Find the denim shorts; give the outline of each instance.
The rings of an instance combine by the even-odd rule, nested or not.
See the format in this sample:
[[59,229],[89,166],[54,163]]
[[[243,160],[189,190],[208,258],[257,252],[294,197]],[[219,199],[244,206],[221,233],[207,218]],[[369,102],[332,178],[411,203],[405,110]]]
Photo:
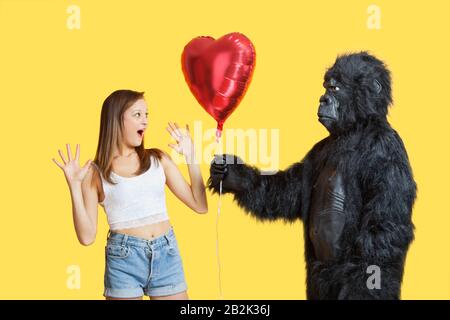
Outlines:
[[105,250],[105,254],[104,297],[127,298],[140,297],[144,295],[151,296],[163,296],[176,294],[187,290],[182,262],[173,228],[171,227],[167,233],[152,240],[148,240],[141,238],[118,233],[111,231],[109,233]]

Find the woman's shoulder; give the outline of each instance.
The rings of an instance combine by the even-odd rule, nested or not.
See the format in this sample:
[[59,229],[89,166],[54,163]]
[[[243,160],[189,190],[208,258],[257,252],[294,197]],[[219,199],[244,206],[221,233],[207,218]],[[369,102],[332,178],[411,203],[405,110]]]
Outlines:
[[164,151],[164,150],[157,148],[146,148],[144,149],[146,153],[148,153],[152,155],[160,155],[158,156],[166,155],[168,156],[167,152]]
[[[175,163],[170,155],[166,152],[162,150],[158,149],[157,150],[160,151],[156,154],[153,154],[155,160],[157,160],[162,167],[163,170],[166,175],[176,166]],[[150,150],[154,150],[156,149],[147,149]]]
[[171,161],[171,159],[170,155],[166,152],[160,149],[156,148],[149,148],[144,150],[148,153],[151,158],[156,160],[156,159],[160,161],[162,163],[167,163],[167,161]]

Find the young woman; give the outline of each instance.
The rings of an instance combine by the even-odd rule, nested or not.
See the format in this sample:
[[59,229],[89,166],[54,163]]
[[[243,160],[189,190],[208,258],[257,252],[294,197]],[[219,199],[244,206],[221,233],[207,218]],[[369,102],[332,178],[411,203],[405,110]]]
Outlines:
[[95,159],[87,161],[83,167],[79,166],[80,147],[77,143],[75,158],[72,157],[70,145],[66,145],[68,159],[59,151],[63,164],[53,160],[63,171],[70,189],[74,225],[78,239],[82,245],[90,245],[95,241],[97,229],[98,203],[105,209],[110,229],[105,250],[104,296],[108,299],[142,299],[144,294],[153,299],[188,299],[185,277],[176,238],[166,208],[164,187],[166,183],[175,196],[197,213],[207,213],[207,203],[204,184],[199,167],[195,160],[194,146],[187,125],[185,131],[181,131],[177,124],[169,123],[167,130],[177,143],[168,145],[184,156],[189,166],[190,186],[186,181],[169,155],[158,149],[144,149],[144,134],[148,124],[148,109],[142,92],[127,90],[117,90],[107,97],[102,106],[99,140]]

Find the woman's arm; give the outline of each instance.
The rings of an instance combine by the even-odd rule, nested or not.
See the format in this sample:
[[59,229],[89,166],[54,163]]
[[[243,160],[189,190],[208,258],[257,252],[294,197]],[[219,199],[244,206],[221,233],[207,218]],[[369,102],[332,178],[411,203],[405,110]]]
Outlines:
[[55,159],[51,159],[63,170],[70,190],[72,205],[73,220],[75,229],[79,242],[84,245],[91,245],[95,240],[97,230],[98,202],[98,195],[96,185],[94,181],[95,170],[91,166],[92,160],[88,160],[84,167],[80,167],[78,163],[80,150],[79,145],[77,145],[75,160],[73,159],[69,145],[67,143],[68,162],[65,158],[60,150],[58,150],[64,165],[60,164]]
[[186,133],[181,132],[177,124],[169,123],[169,127],[167,129],[173,138],[176,140],[177,144],[170,144],[168,145],[179,153],[184,155],[187,162],[191,185],[189,185],[184,178],[178,168],[169,155],[163,156],[162,161],[166,177],[166,183],[171,191],[184,203],[190,208],[198,213],[206,213],[208,210],[206,195],[205,186],[201,173],[199,165],[195,160],[195,152],[193,143],[189,131],[189,127],[186,125]]

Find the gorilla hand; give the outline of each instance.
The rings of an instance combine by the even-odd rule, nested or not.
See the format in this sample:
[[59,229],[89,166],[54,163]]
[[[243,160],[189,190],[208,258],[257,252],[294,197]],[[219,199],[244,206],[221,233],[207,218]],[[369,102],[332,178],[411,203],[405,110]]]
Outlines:
[[242,161],[239,157],[232,155],[215,155],[215,157],[211,163],[210,172],[210,177],[208,180],[208,188],[214,192],[212,193],[219,193],[220,189],[220,182],[222,179],[222,193],[234,193],[244,191],[246,183],[244,176],[240,174],[241,170],[245,168],[238,168],[241,167],[245,167]]

